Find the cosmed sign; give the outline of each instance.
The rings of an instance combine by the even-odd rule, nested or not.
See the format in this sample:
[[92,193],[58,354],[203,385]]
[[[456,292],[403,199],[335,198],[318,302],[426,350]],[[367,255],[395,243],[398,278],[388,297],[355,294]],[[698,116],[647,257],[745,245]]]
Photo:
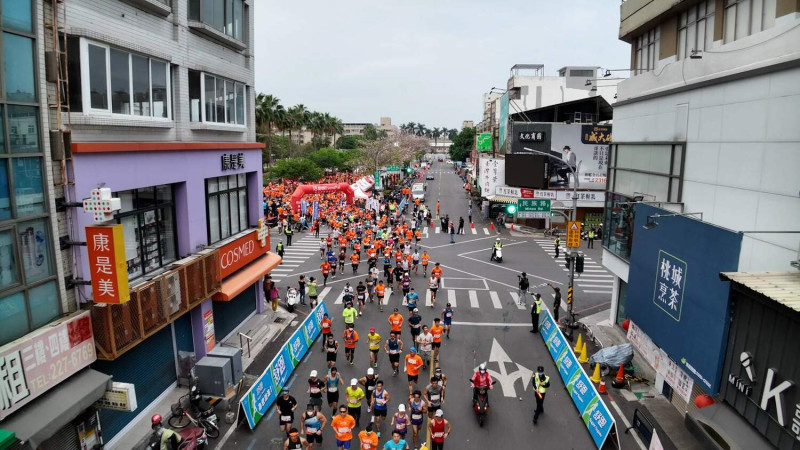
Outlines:
[[[219,266],[221,277],[223,279],[232,274],[254,260],[269,252],[270,243],[269,235],[262,235],[263,241],[259,239],[259,234],[258,230],[254,229],[249,233],[223,245],[219,250]],[[261,244],[265,241],[265,245]]]

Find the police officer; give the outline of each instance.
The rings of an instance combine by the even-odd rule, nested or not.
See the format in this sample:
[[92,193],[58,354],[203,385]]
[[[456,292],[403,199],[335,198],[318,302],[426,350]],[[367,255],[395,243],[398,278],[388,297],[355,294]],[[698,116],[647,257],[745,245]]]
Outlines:
[[541,312],[543,302],[539,293],[536,293],[534,297],[534,301],[532,305],[531,312],[532,327],[531,332],[534,333],[538,333],[539,315]]
[[593,228],[591,228],[588,233],[588,243],[587,248],[593,248],[593,242],[595,238],[595,229]]
[[279,241],[276,245],[276,251],[281,258],[283,258],[284,252],[284,246],[283,242]]
[[533,423],[536,424],[539,416],[544,412],[543,407],[544,399],[546,394],[546,390],[550,385],[550,377],[544,374],[544,370],[543,366],[537,366],[537,372],[533,375],[534,381],[534,387],[536,403],[536,407],[533,418]]
[[556,260],[559,256],[560,246],[560,237],[558,236],[556,236],[553,243],[554,243],[555,251],[555,256]]
[[287,239],[287,246],[291,246],[292,244],[292,237],[294,232],[292,228],[289,226],[287,226],[285,230],[285,234]]

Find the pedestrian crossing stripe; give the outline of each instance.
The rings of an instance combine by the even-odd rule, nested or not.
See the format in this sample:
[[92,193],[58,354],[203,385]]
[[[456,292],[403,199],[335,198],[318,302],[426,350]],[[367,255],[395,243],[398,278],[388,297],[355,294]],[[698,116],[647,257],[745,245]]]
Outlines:
[[483,228],[484,234],[489,235],[489,230],[487,228]]
[[473,290],[469,291],[470,306],[473,308],[479,308],[479,305],[477,296],[477,292]]
[[490,297],[493,305],[495,309],[502,309],[502,305],[500,301],[499,297],[496,291],[490,291]]
[[471,228],[472,234],[476,235],[477,233],[477,229],[475,228]]
[[518,309],[524,310],[526,309],[526,305],[521,304],[519,301],[519,294],[516,292],[510,292],[510,294],[516,305],[517,305]]
[[448,303],[452,304],[451,305],[451,307],[456,307],[456,292],[453,290],[448,290]]

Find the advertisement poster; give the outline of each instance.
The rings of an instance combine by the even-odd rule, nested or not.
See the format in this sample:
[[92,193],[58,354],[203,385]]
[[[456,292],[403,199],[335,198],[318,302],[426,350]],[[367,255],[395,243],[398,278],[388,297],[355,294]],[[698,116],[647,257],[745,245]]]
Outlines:
[[206,348],[206,351],[209,352],[214,348],[215,344],[215,335],[214,324],[213,311],[214,310],[210,309],[203,313],[203,320],[204,336]]
[[540,334],[552,356],[559,370],[559,374],[584,422],[589,433],[598,449],[602,448],[612,429],[616,425],[613,417],[586,373],[577,360],[565,337],[554,321],[549,310],[544,309],[540,315]]
[[509,95],[507,92],[500,98],[499,119],[499,141],[498,148],[503,149],[503,145],[505,144],[508,127],[509,111]]
[[328,312],[325,302],[321,301],[311,312],[301,325],[286,343],[249,390],[243,394],[240,404],[239,413],[243,413],[250,428],[254,428],[267,412],[277,398],[277,394],[289,379],[293,371],[305,355],[313,342],[321,332],[321,322],[324,314]]
[[497,186],[505,186],[505,165],[503,160],[487,157],[481,157],[480,162],[479,185],[481,189],[482,196],[487,197],[495,194]]

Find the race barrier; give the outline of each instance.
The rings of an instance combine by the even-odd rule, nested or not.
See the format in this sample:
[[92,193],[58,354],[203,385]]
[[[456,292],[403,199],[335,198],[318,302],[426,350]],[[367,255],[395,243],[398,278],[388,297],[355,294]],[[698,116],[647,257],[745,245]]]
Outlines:
[[554,361],[561,377],[597,448],[602,448],[609,436],[613,434],[612,439],[617,439],[616,448],[620,448],[615,420],[574,353],[562,332],[553,319],[548,309],[542,309],[539,322],[540,334]]
[[242,413],[252,431],[278,397],[281,389],[285,386],[294,370],[300,363],[317,337],[321,332],[321,322],[324,314],[328,312],[325,302],[321,301],[312,311],[290,338],[256,381],[242,396],[237,414],[237,422],[238,424]]

